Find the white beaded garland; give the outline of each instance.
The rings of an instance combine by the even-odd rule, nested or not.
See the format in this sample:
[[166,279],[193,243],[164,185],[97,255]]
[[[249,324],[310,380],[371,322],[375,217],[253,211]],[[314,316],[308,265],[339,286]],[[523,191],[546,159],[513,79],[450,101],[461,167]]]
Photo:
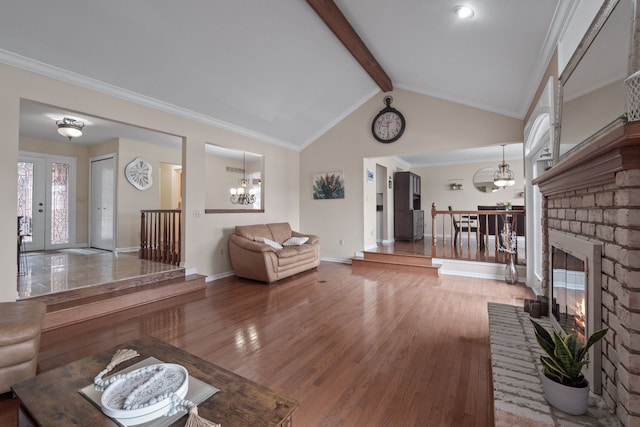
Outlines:
[[[122,417],[132,419],[141,417],[146,420],[154,418],[144,418],[160,410],[167,416],[172,416],[183,410],[188,412],[189,416],[186,425],[220,427],[220,425],[209,421],[199,416],[196,404],[184,398],[187,393],[189,376],[185,368],[179,365],[169,364],[161,364],[146,366],[125,374],[117,374],[106,379],[102,378],[121,362],[128,360],[139,355],[134,349],[121,349],[116,351],[109,364],[94,379],[94,386],[97,391],[104,391],[101,402],[104,413],[117,418]],[[148,375],[152,375],[141,384],[131,383],[127,384],[128,380]],[[139,402],[136,398],[140,393],[147,401]],[[118,389],[119,385],[113,383],[124,381],[124,389]],[[180,376],[184,377],[181,384],[175,389],[176,380],[180,381]],[[142,393],[152,394],[154,389],[161,391],[156,395],[148,396]],[[166,372],[170,376],[161,378],[165,374],[165,369],[173,369]],[[111,384],[115,388],[109,397]],[[123,399],[124,392],[128,394]],[[157,380],[161,384],[154,384]],[[162,389],[170,391],[161,392]],[[161,408],[155,408],[159,404]]]

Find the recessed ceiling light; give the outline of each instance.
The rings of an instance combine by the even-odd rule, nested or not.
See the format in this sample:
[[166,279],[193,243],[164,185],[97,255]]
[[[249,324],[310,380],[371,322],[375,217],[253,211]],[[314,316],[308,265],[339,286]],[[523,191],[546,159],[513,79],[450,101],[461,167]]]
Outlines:
[[459,18],[464,19],[469,19],[473,17],[474,13],[473,9],[467,6],[463,5],[459,5],[454,8],[454,11]]

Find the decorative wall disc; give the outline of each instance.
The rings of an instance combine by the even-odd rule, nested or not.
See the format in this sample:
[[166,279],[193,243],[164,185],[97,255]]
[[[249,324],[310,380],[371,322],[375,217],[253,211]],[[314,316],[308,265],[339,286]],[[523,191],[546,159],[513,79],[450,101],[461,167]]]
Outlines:
[[135,187],[140,190],[144,190],[149,189],[152,185],[152,166],[142,158],[136,158],[125,167],[125,175],[128,181]]

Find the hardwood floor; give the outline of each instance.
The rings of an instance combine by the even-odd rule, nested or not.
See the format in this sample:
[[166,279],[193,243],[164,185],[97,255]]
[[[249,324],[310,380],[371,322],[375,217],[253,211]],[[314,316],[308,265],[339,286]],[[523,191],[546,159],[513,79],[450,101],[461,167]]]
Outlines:
[[[508,285],[501,281],[474,279],[454,276],[428,277],[418,274],[362,268],[353,271],[349,265],[322,262],[317,271],[298,275],[269,286],[232,277],[210,283],[206,290],[47,332],[42,335],[39,371],[43,372],[143,335],[152,335],[243,376],[299,400],[301,404],[292,417],[296,426],[493,426],[487,306],[488,301],[516,304],[534,296],[523,285]],[[0,401],[0,425],[15,425],[15,402],[6,398]]]
[[[437,258],[484,262],[491,263],[506,263],[506,254],[498,250],[495,245],[495,239],[490,237],[486,251],[481,251],[477,248],[474,240],[463,239],[457,247],[450,239],[439,239],[434,247],[430,238],[426,238],[414,241],[398,241],[388,244],[378,244],[376,248],[369,250],[374,252],[404,254],[408,254],[425,255]],[[516,263],[522,265],[526,265],[526,245],[523,237],[518,237],[518,243],[516,255]]]

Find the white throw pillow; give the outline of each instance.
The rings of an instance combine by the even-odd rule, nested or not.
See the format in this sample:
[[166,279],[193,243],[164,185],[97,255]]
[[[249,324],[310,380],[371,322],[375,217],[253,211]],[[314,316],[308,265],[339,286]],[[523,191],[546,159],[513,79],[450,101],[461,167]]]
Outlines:
[[266,244],[272,247],[277,250],[279,250],[283,248],[283,246],[276,242],[270,239],[266,238],[258,238],[255,240]]
[[309,237],[291,237],[283,243],[283,246],[296,246],[301,245],[305,243],[309,240]]

